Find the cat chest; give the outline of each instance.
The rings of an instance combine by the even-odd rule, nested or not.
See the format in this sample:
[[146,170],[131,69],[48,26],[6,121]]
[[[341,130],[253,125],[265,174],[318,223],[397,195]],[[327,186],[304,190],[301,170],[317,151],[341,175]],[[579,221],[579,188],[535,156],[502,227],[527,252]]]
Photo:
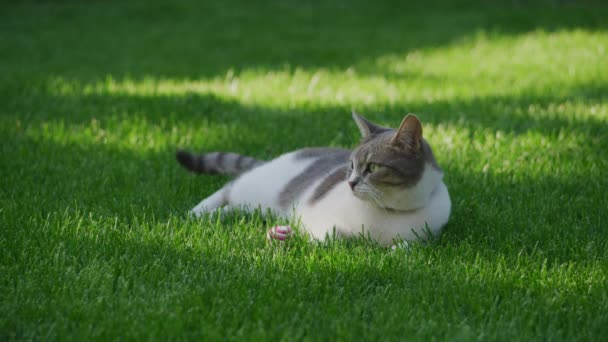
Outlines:
[[385,240],[389,235],[391,239],[395,234],[407,232],[408,220],[406,216],[397,214],[381,209],[370,203],[359,199],[353,195],[351,190],[345,182],[338,185],[321,200],[311,205],[307,205],[301,208],[302,219],[309,231],[324,231],[331,232],[335,226],[336,231],[342,234],[351,236],[361,233],[370,234],[374,238],[378,240]]

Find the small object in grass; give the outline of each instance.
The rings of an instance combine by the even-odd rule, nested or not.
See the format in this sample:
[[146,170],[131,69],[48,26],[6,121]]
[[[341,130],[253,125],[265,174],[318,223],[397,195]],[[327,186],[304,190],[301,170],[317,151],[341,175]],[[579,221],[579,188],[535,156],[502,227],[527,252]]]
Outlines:
[[268,242],[275,240],[283,241],[290,237],[292,235],[293,231],[290,226],[275,226],[268,230],[266,237]]

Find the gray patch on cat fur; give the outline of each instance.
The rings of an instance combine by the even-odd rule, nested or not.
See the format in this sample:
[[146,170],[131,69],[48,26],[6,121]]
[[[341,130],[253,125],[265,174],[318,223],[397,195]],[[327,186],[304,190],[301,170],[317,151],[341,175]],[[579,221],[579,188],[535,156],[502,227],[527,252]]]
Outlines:
[[179,163],[185,168],[190,171],[200,174],[207,173],[205,174],[213,173],[210,169],[209,171],[205,164],[204,155],[195,155],[189,152],[181,150],[176,151],[176,157]]
[[234,153],[220,152],[213,152],[205,154],[200,154],[196,155],[185,151],[179,150],[176,154],[176,158],[182,166],[191,171],[200,174],[223,174],[231,176],[237,176],[265,163],[264,161]]
[[[429,163],[434,169],[441,171],[434,157],[430,145],[422,138],[421,149],[415,153],[393,146],[389,143],[396,130],[386,130],[371,136],[354,151],[354,157],[358,159],[360,167],[365,168],[369,162],[375,163],[389,167],[392,172],[392,177],[379,173],[375,175],[368,175],[370,184],[376,182],[392,186],[409,187],[416,185],[421,178],[424,171],[425,164]],[[347,164],[352,151],[332,148],[307,148],[296,152],[295,160],[302,160],[312,158],[318,158],[314,162],[290,181],[279,195],[279,205],[283,208],[287,208],[291,205],[313,184],[321,178],[325,177],[314,191],[309,203],[313,204],[317,202],[338,184],[348,178]],[[361,175],[364,170],[360,170]]]
[[226,157],[226,153],[218,152],[215,158],[215,165],[220,168],[220,172],[226,170],[224,169],[228,169],[228,166],[224,164],[224,158]]
[[296,160],[301,160],[311,158],[333,158],[335,157],[340,158],[343,154],[350,155],[351,151],[343,149],[335,148],[319,147],[317,148],[305,148],[297,151],[295,156]]
[[[390,142],[396,131],[389,131],[378,134],[372,136],[355,150],[354,156],[357,160],[357,164],[358,170],[368,184],[372,184],[376,183],[407,188],[416,185],[422,177],[426,163],[430,163],[434,169],[440,170],[435,160],[430,147],[426,141],[422,138],[421,148],[417,151],[412,151],[408,149],[393,145]],[[370,162],[387,167],[386,169],[380,172],[364,175],[366,167]]]
[[327,176],[331,176],[330,172],[339,166],[347,163],[350,155],[350,151],[341,149],[323,148],[309,148],[296,152],[295,158],[299,160],[313,158],[317,158],[314,162],[292,179],[288,183],[279,195],[278,200],[279,205],[283,208],[287,208],[293,204],[310,186],[323,177]]
[[242,164],[244,160],[246,157],[243,155],[239,155],[235,162],[236,166],[236,169],[240,169],[242,166]]
[[[359,147],[361,147],[370,143],[381,143],[390,144],[391,139],[387,140],[386,137],[394,138],[398,131],[402,128],[401,126],[397,129],[388,128],[380,126],[370,121],[353,111],[353,118],[360,130],[362,135],[362,140]],[[429,163],[437,171],[442,172],[435,159],[431,147],[421,135],[421,144],[420,149],[425,161]],[[401,151],[408,154],[407,147],[417,144],[413,140],[415,132],[410,130],[406,127],[403,126],[404,130],[400,136],[402,140],[397,145],[401,145],[406,148]],[[416,115],[408,114],[402,122],[402,126],[410,116],[411,117],[415,118],[421,130],[420,123]],[[382,136],[383,139],[379,141],[373,141]]]
[[345,181],[347,178],[347,165],[342,165],[344,166],[339,167],[330,173],[316,188],[312,196],[309,201],[310,204],[314,204],[321,199],[338,184]]

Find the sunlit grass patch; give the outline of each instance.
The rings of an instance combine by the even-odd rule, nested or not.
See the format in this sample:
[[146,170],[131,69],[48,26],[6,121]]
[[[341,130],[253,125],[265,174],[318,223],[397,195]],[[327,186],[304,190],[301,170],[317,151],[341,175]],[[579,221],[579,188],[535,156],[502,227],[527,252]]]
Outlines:
[[147,77],[136,79],[128,77],[117,79],[109,75],[103,79],[91,83],[59,78],[50,78],[46,87],[52,94],[68,96],[72,94],[95,95],[107,94],[145,96],[186,96],[190,94],[212,94],[220,98],[235,100],[242,104],[279,108],[302,105],[329,106],[358,106],[401,105],[413,102],[463,101],[486,97],[541,96],[548,91],[555,96],[586,98],[585,88],[601,90],[604,75],[608,73],[608,68],[603,61],[607,57],[608,35],[602,32],[578,30],[553,32],[535,31],[512,35],[495,34],[482,31],[454,42],[444,47],[429,47],[400,54],[389,54],[356,63],[344,69],[310,68],[286,64],[273,69],[262,68],[229,69],[214,77],[201,79],[179,79]]

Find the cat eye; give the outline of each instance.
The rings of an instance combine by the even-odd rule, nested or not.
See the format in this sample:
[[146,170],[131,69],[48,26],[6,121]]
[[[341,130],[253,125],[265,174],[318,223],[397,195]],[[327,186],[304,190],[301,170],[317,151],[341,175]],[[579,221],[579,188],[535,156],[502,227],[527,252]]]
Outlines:
[[369,163],[367,166],[366,171],[369,173],[373,173],[378,171],[380,167],[378,164],[373,163]]
[[354,164],[352,160],[350,162],[350,169],[354,169]]

